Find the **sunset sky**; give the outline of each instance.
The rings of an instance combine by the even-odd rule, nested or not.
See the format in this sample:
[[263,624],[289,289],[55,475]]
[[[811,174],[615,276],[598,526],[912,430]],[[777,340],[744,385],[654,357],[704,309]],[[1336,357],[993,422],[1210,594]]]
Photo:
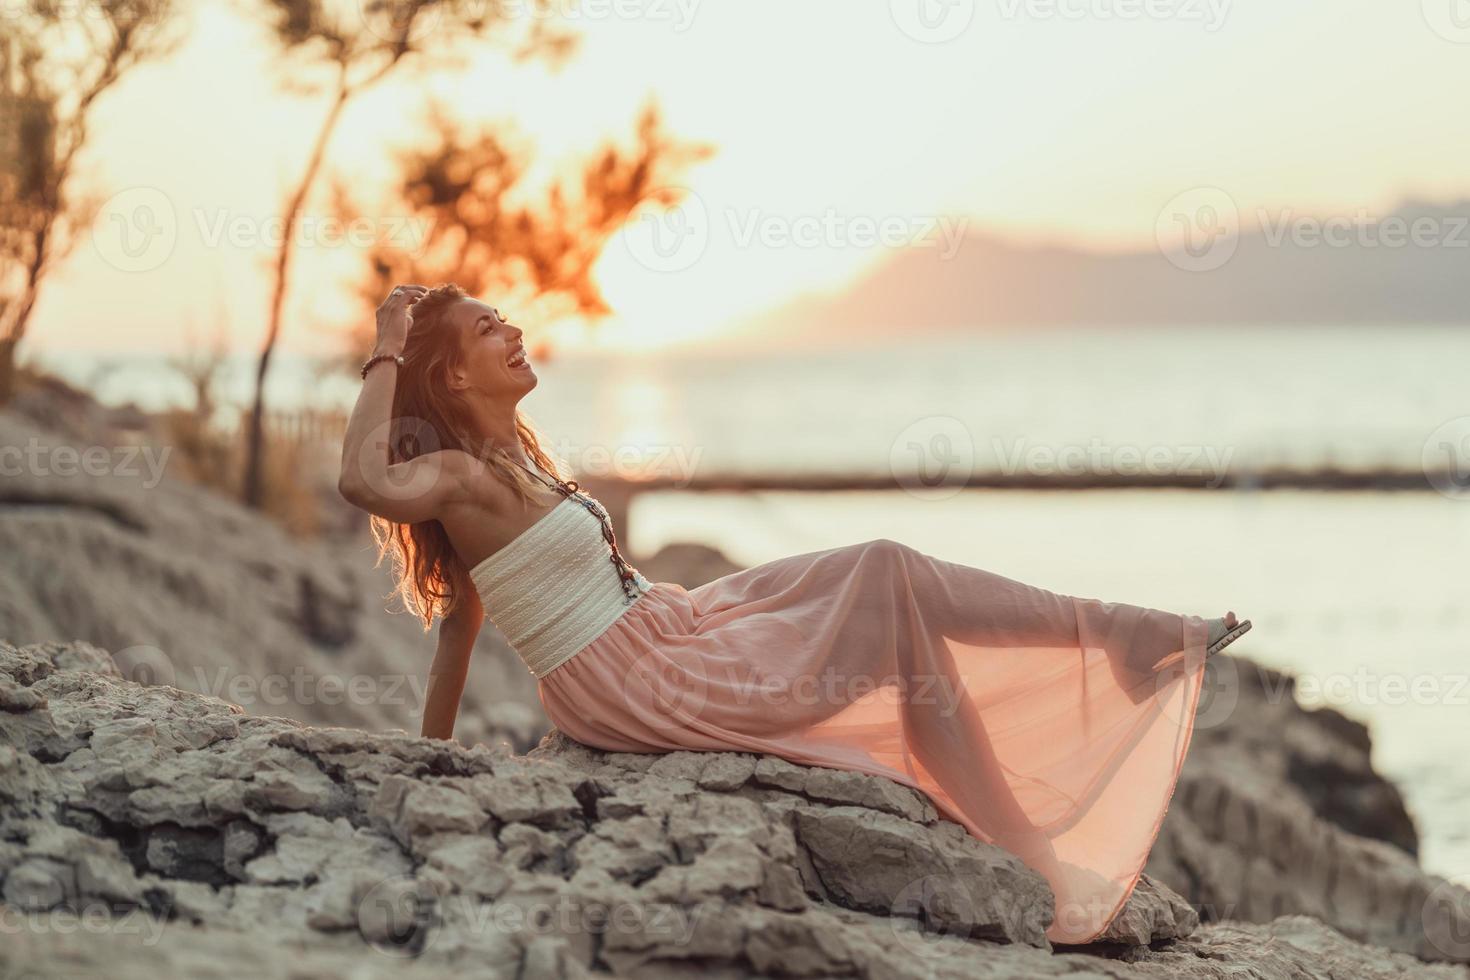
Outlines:
[[[602,342],[635,347],[705,337],[806,291],[836,289],[883,258],[885,247],[860,235],[863,221],[881,223],[922,247],[946,248],[947,238],[981,230],[1102,247],[1151,247],[1160,210],[1179,193],[1201,186],[1222,187],[1242,206],[1332,214],[1385,213],[1406,196],[1447,200],[1469,195],[1462,94],[1470,88],[1470,29],[1451,17],[1453,0],[1390,3],[1268,2],[1264,0],[951,0],[590,1],[579,17],[583,48],[561,72],[507,64],[493,53],[466,76],[394,76],[349,108],[328,163],[364,186],[384,179],[387,148],[414,141],[427,88],[446,98],[465,119],[512,120],[549,167],[630,132],[640,105],[655,96],[673,134],[715,144],[716,156],[692,170],[693,205],[705,222],[698,255],[652,269],[636,232],[614,240],[598,274],[619,315],[598,328]],[[98,108],[92,173],[121,203],[152,202],[176,236],[165,258],[137,271],[120,268],[109,213],[47,289],[29,332],[29,351],[175,351],[189,322],[206,337],[223,312],[231,343],[252,350],[262,334],[271,248],[248,239],[213,241],[218,220],[245,219],[247,230],[276,215],[284,187],[296,178],[327,102],[281,93],[260,28],[220,1],[191,6],[191,38],[169,61],[140,70]],[[349,249],[316,244],[300,251],[283,344],[301,352],[339,347],[330,330],[349,314],[347,279],[359,269]],[[814,230],[817,241],[789,242],[781,236]]]

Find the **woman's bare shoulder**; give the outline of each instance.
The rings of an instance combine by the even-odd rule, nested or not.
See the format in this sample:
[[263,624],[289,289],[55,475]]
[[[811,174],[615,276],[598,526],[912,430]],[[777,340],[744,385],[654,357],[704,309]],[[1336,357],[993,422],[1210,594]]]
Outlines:
[[534,488],[529,501],[487,465],[482,464],[484,470],[466,473],[464,490],[442,508],[440,521],[467,565],[471,567],[512,540],[556,506],[561,498],[549,488]]

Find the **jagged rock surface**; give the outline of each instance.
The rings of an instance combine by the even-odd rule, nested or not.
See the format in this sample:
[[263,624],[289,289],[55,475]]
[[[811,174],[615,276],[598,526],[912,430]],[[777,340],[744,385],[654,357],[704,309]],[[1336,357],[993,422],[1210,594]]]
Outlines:
[[862,774],[801,767],[774,757],[716,753],[608,754],[553,734],[529,754],[343,729],[311,728],[287,719],[252,717],[215,698],[123,680],[107,654],[84,643],[0,647],[0,894],[7,935],[0,957],[7,974],[192,975],[431,976],[447,971],[487,977],[674,976],[1069,977],[1470,977],[1464,966],[1434,965],[1357,943],[1310,919],[1196,927],[1192,913],[1161,884],[1145,880],[1108,941],[1085,950],[1053,951],[1044,938],[1052,903],[1044,882],[1005,852],[976,842],[907,788]]
[[[173,479],[163,446],[105,427],[93,402],[78,402],[69,413],[52,413],[61,431],[45,428],[19,412],[0,412],[0,445],[7,448],[7,473],[0,481],[0,635],[17,644],[79,638],[114,652],[119,667],[129,679],[167,684],[239,703],[253,714],[282,715],[313,723],[416,730],[435,637],[409,614],[388,612],[392,583],[387,562],[375,569],[372,542],[298,541],[267,518],[187,481]],[[468,741],[505,739],[522,752],[549,728],[528,670],[489,622],[478,643],[467,687],[459,734]],[[55,447],[69,447],[78,457],[57,455]],[[97,466],[81,464],[90,451]]]
[[1470,944],[1448,940],[1470,922],[1470,903],[1465,892],[1422,870],[1412,855],[1418,846],[1413,824],[1396,789],[1371,769],[1367,731],[1331,709],[1305,710],[1295,700],[1290,677],[1242,658],[1214,657],[1211,674],[1179,785],[1146,869],[1190,901],[1205,921],[1236,920],[1266,922],[1283,915],[1303,914],[1318,918],[1352,938],[1430,959],[1470,959]]

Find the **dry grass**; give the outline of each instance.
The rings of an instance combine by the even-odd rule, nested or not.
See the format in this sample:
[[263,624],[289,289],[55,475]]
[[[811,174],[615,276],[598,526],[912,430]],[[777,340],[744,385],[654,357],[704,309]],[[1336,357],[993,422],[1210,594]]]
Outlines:
[[[321,446],[267,436],[264,473],[265,487],[263,512],[295,535],[307,537],[319,534],[323,528],[323,494],[337,492],[325,476]],[[239,499],[244,463],[243,438],[208,424],[193,411],[179,409],[164,413],[162,418],[175,453],[175,473],[191,482],[210,487],[229,497]]]

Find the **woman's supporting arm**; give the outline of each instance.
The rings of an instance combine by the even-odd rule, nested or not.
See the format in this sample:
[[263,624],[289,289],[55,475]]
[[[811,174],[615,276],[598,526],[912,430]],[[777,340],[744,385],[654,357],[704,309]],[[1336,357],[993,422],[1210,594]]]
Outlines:
[[436,653],[432,663],[426,691],[421,733],[425,738],[452,739],[458,709],[467,676],[471,653],[484,620],[483,607],[473,587],[459,589],[457,607],[441,620]]

